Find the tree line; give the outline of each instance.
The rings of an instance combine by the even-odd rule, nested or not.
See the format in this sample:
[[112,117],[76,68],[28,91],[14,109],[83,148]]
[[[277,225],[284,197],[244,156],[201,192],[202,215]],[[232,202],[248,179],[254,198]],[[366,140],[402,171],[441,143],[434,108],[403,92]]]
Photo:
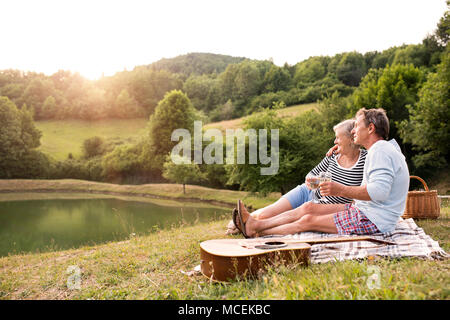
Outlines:
[[349,96],[371,69],[379,70],[393,64],[411,64],[425,72],[435,71],[444,47],[440,36],[438,32],[425,38],[420,44],[393,47],[380,52],[374,51],[363,54],[356,52],[339,53],[333,56],[315,56],[293,65],[276,66],[271,60],[262,61],[205,53],[193,53],[170,59],[163,59],[152,64],[137,67],[131,71],[118,72],[113,76],[101,78],[95,81],[87,80],[77,73],[61,70],[49,76],[39,73],[16,70],[0,70],[0,96],[8,97],[20,109],[29,109],[33,114],[34,120],[72,118],[90,120],[106,118],[126,118],[149,117],[166,92],[173,90],[181,90],[187,94],[196,109],[200,110],[212,121],[226,120],[250,114],[260,107],[271,107],[274,103],[282,101],[288,106],[303,103],[314,102],[334,92],[338,92],[343,96]]
[[[450,53],[447,46],[449,35],[449,19],[446,11],[434,33],[427,36],[421,44],[396,47],[380,52],[359,53],[353,52],[338,54],[332,57],[312,57],[293,66],[286,65],[279,67],[268,61],[258,61],[239,58],[234,62],[227,56],[207,54],[191,54],[140,67],[95,81],[89,81],[76,74],[61,71],[49,77],[12,70],[1,71],[0,77],[0,178],[71,178],[126,183],[158,182],[172,180],[182,183],[194,182],[213,187],[242,189],[265,192],[278,191],[285,192],[302,180],[304,176],[322,157],[333,141],[333,126],[344,119],[353,117],[360,107],[383,107],[391,120],[391,137],[399,142],[406,157],[412,173],[429,176],[439,168],[448,168],[449,120]],[[192,131],[193,121],[199,119],[205,121],[227,119],[247,114],[251,115],[245,122],[245,128],[266,129],[278,128],[280,133],[280,169],[277,175],[263,177],[259,175],[261,165],[245,164],[186,165],[184,172],[182,167],[173,168],[166,157],[176,143],[171,140],[171,132],[179,127]],[[54,161],[35,149],[39,146],[40,132],[34,127],[33,119],[46,119],[46,114],[87,119],[97,119],[107,115],[116,117],[143,116],[149,117],[148,135],[136,143],[110,147],[99,136],[86,140],[83,146],[83,157],[79,159],[69,158],[63,161]],[[319,101],[319,108],[294,117],[284,118],[278,117],[275,110],[292,104]],[[205,65],[194,63],[200,56]]]

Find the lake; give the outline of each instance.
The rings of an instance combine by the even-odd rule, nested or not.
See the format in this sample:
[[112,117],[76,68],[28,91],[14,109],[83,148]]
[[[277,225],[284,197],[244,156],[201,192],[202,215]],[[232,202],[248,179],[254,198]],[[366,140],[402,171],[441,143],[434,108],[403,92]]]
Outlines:
[[0,256],[25,252],[39,252],[68,249],[114,241],[121,241],[137,235],[144,235],[157,230],[177,227],[224,218],[230,211],[229,209],[205,205],[171,201],[153,200],[146,199],[141,202],[135,200],[106,197],[105,198],[71,199],[42,199],[6,201],[0,201]]

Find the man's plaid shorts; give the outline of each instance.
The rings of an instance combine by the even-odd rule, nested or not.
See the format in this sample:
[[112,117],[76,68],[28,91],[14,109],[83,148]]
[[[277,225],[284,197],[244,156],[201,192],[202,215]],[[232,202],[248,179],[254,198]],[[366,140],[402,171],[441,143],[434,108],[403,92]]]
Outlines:
[[344,210],[336,213],[333,216],[334,222],[338,231],[338,234],[347,234],[345,235],[354,234],[362,235],[367,234],[371,234],[379,232],[378,228],[358,209],[350,204],[346,204]]

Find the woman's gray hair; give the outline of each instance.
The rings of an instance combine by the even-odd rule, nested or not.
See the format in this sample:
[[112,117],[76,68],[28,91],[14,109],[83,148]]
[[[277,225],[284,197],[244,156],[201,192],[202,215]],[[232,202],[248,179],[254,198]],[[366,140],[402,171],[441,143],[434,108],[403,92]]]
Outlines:
[[355,123],[355,120],[353,119],[347,119],[349,120],[345,120],[339,123],[333,127],[334,132],[335,132],[339,129],[342,129],[345,134],[350,137],[352,137],[352,136],[351,132],[354,127]]

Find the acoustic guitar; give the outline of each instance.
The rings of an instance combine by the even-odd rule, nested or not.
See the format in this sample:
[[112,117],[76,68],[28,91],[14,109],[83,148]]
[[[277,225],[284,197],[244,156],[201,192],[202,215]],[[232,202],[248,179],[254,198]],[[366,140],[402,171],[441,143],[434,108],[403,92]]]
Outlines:
[[204,275],[212,280],[223,281],[227,281],[235,279],[239,277],[256,276],[261,272],[265,271],[269,266],[278,262],[283,264],[294,263],[305,266],[309,265],[311,253],[311,245],[323,243],[333,243],[355,241],[369,241],[379,243],[383,245],[395,245],[395,243],[366,236],[348,236],[346,237],[323,238],[307,239],[290,239],[273,237],[269,238],[237,239],[217,239],[205,241],[200,244],[201,271]]

